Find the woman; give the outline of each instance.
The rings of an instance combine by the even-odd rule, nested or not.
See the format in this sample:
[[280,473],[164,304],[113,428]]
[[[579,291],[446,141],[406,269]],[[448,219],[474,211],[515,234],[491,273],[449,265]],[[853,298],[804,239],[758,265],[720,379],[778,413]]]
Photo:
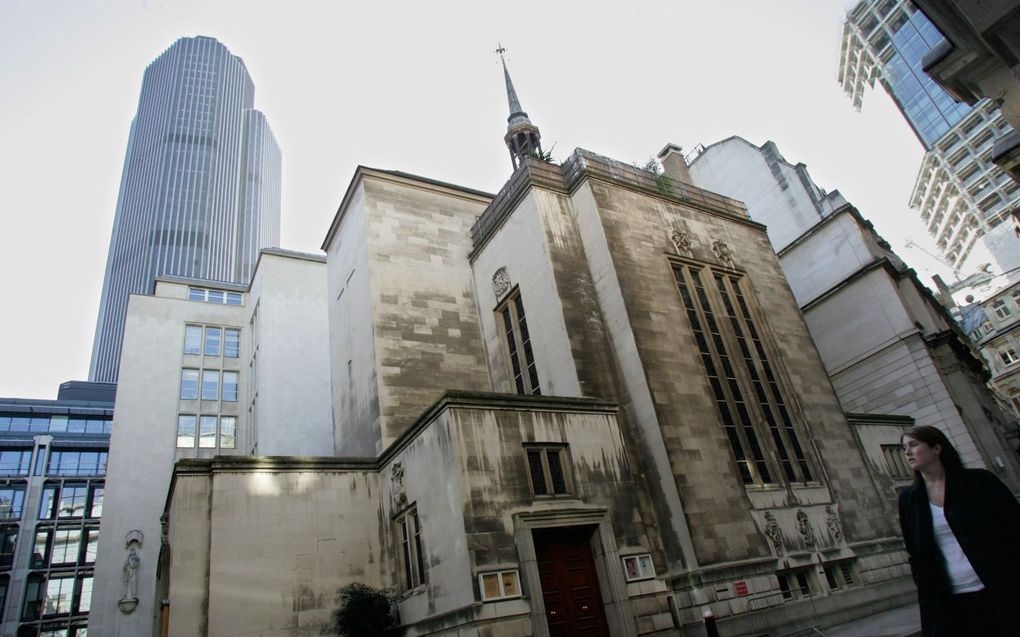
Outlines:
[[928,426],[916,426],[908,429],[901,438],[906,460],[915,473],[916,481],[899,495],[900,522],[918,595],[923,637],[1020,636],[1020,618],[1016,613],[1020,599],[1020,506],[1006,487],[991,472],[964,468],[958,452],[939,429]]

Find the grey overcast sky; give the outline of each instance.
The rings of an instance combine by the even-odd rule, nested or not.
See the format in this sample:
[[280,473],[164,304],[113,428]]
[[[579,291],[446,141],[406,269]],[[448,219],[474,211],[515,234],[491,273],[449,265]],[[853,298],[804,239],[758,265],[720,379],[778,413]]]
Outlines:
[[931,245],[907,203],[923,151],[904,120],[881,89],[866,94],[863,112],[856,113],[836,80],[844,0],[636,0],[626,3],[599,0],[379,2],[236,0],[0,0],[0,304],[0,397],[54,398],[60,381],[86,378],[104,269],[127,138],[145,67],[180,36],[206,35],[217,38],[245,62],[254,82],[256,107],[266,113],[283,152],[282,247],[316,253],[357,164],[400,170],[491,192],[497,191],[512,170],[502,139],[508,114],[502,75],[494,50],[501,41],[523,106],[543,132],[543,145],[561,160],[578,146],[624,161],[644,163],[669,141],[689,149],[737,134],[758,145],[772,139],[789,162],[804,162],[820,187],[843,192],[927,281],[935,262],[905,240]]

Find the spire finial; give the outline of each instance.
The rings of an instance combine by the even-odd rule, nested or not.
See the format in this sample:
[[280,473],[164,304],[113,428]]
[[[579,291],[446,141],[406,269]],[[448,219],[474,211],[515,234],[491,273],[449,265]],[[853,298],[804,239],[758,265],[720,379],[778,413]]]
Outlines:
[[523,156],[527,154],[537,154],[541,155],[540,134],[537,127],[532,123],[522,108],[508,71],[505,59],[506,48],[500,42],[494,53],[500,56],[503,68],[510,114],[508,118],[508,132],[505,139],[511,154],[511,158],[515,169]]

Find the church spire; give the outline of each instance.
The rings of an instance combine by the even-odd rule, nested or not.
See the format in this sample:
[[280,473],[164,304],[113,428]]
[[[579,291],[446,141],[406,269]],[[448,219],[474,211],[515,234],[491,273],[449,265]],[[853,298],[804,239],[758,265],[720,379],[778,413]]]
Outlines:
[[500,56],[503,67],[510,113],[508,120],[508,131],[504,138],[506,144],[510,152],[511,160],[515,170],[522,163],[525,156],[542,156],[539,128],[533,124],[523,110],[506,66],[504,54],[507,50],[500,45],[496,52]]

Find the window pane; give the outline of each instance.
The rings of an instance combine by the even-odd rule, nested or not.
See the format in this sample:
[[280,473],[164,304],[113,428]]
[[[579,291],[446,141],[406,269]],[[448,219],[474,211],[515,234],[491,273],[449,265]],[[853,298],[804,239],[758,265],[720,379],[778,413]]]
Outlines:
[[241,305],[242,297],[241,293],[235,292],[226,292],[226,304],[231,305]]
[[229,449],[235,448],[236,444],[236,417],[224,416],[220,418],[220,448]]
[[219,379],[219,371],[204,370],[202,374],[202,400],[217,400],[219,393],[218,389]]
[[548,493],[542,463],[542,452],[538,450],[532,450],[527,453],[532,483],[533,491],[536,495],[544,495]]
[[54,614],[69,613],[71,604],[71,596],[73,592],[74,578],[54,578],[49,580],[46,587],[46,596],[44,610],[44,615]]
[[37,530],[30,565],[31,567],[35,568],[46,565],[48,559],[51,530]]
[[239,350],[240,330],[227,328],[224,331],[224,357],[233,358],[239,358]]
[[192,415],[180,415],[178,423],[177,448],[191,448],[195,446],[195,437],[196,417]]
[[547,449],[546,453],[548,461],[552,486],[552,490],[554,494],[563,494],[567,492],[561,461],[561,452],[557,449]]
[[215,448],[216,444],[216,430],[217,418],[214,416],[201,416],[200,421],[200,428],[199,447],[204,448]]
[[503,589],[503,594],[508,597],[512,596],[516,596],[520,594],[518,578],[518,571],[508,571],[501,574]]
[[55,507],[57,499],[57,486],[46,486],[42,492],[39,517],[41,520],[52,519],[55,515]]
[[85,562],[86,563],[90,564],[96,561],[98,545],[99,529],[87,529],[86,539]]
[[[87,613],[90,609],[93,585],[93,576],[86,576],[81,579],[80,584],[80,592],[77,613]],[[84,629],[79,629],[77,635],[81,637],[85,637]]]
[[102,515],[104,491],[104,487],[100,486],[92,487],[92,497],[89,518],[100,518]]
[[81,529],[58,529],[54,534],[51,563],[54,564],[72,564],[77,562],[79,553],[81,537]]
[[196,301],[205,301],[206,295],[204,289],[196,288],[189,288],[189,300]]
[[0,488],[0,519],[5,520],[20,520],[24,497],[24,490],[12,488]]
[[207,298],[209,303],[224,304],[224,292],[217,290],[207,290]]
[[201,352],[202,329],[200,326],[188,325],[186,329],[184,349],[184,354],[200,354]]
[[65,484],[61,490],[59,504],[58,517],[63,518],[80,518],[84,516],[87,499],[87,487],[84,485],[67,485]]
[[500,597],[500,584],[498,574],[493,573],[482,575],[483,599],[491,599]]
[[222,401],[236,402],[238,397],[238,372],[233,372],[223,371],[223,380]]
[[205,341],[204,354],[207,356],[220,356],[221,351],[222,329],[218,327],[205,327]]
[[4,450],[0,452],[0,474],[5,475],[28,475],[31,455],[31,450]]
[[195,369],[182,369],[180,398],[186,400],[193,400],[198,398],[198,384],[199,370]]
[[15,550],[17,535],[17,528],[0,531],[0,566],[9,567],[12,565]]

